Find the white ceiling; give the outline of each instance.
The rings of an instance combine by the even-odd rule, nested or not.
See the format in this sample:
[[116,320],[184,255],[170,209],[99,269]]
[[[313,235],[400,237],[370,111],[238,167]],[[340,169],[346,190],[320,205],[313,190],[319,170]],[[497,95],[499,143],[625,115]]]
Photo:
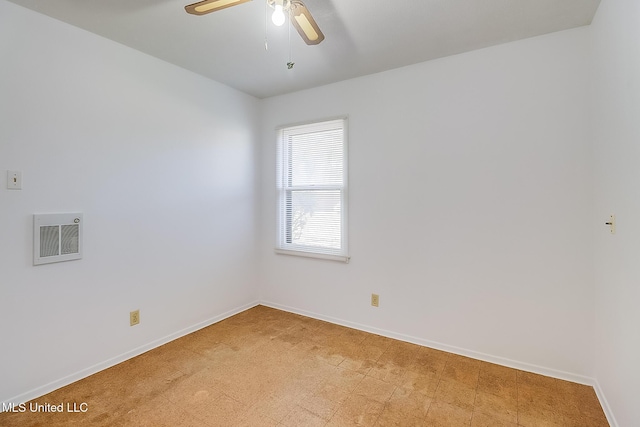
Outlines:
[[188,15],[183,6],[196,0],[8,0],[113,40],[220,82],[260,98],[291,92],[520,39],[590,24],[601,0],[303,0],[327,38],[316,47],[304,44],[295,30],[291,28],[291,54],[295,67],[289,71],[285,65],[289,60],[288,26],[276,27],[268,20],[267,33],[269,50],[265,50],[265,0],[256,0],[202,16]]

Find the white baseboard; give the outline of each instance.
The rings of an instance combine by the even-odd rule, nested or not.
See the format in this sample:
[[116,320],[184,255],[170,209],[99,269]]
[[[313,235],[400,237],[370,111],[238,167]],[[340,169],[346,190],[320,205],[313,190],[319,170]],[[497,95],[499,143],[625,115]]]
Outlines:
[[478,352],[441,343],[394,332],[352,322],[286,306],[271,302],[263,301],[259,304],[277,309],[302,315],[340,325],[415,344],[464,356],[521,370],[586,385],[593,386],[596,381],[592,378],[581,375],[553,369]]
[[[129,351],[59,379],[16,396],[4,402],[6,403],[10,402],[18,405],[29,401],[49,393],[53,391],[106,369],[160,346],[218,322],[239,313],[256,306],[260,304],[256,301],[238,307],[194,325],[171,334]],[[3,410],[0,405],[0,412]]]
[[616,420],[612,410],[600,385],[598,381],[594,380],[593,386],[597,396],[599,400],[609,423],[610,427],[618,427],[619,425]]

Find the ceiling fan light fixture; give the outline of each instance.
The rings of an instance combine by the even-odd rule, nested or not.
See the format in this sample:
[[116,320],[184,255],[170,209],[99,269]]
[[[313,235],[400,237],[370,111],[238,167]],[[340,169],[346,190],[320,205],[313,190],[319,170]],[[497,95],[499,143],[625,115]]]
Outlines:
[[272,15],[272,22],[277,26],[281,26],[284,24],[285,20],[285,16],[283,8],[283,0],[276,0],[275,5],[275,10]]
[[[291,23],[307,45],[316,45],[322,42],[325,37],[309,11],[304,4],[302,0],[264,0],[267,6],[274,8],[272,19],[273,23],[277,26],[282,26],[286,21],[287,14]],[[230,7],[247,2],[252,0],[205,0],[185,6],[186,12],[196,15],[202,15]]]
[[188,13],[196,15],[202,15],[219,10],[234,6],[243,3],[247,2],[252,0],[205,0],[196,3],[185,6],[185,9]]

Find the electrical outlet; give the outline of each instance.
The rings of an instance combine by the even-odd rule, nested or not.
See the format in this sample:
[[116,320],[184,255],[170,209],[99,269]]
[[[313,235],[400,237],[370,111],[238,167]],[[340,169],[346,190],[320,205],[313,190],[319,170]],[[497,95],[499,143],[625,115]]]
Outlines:
[[132,326],[136,325],[140,323],[140,315],[139,310],[135,310],[130,312],[130,326]]
[[379,295],[377,294],[371,294],[371,305],[375,307],[379,307]]

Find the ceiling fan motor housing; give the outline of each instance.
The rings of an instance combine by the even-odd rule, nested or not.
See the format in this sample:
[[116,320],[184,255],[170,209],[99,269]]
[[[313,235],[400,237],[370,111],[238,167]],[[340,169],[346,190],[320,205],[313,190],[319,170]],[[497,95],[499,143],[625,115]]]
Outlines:
[[283,10],[288,12],[290,10],[291,4],[291,0],[267,0],[267,2],[270,7],[275,9],[275,6],[280,3],[282,4],[283,8]]

